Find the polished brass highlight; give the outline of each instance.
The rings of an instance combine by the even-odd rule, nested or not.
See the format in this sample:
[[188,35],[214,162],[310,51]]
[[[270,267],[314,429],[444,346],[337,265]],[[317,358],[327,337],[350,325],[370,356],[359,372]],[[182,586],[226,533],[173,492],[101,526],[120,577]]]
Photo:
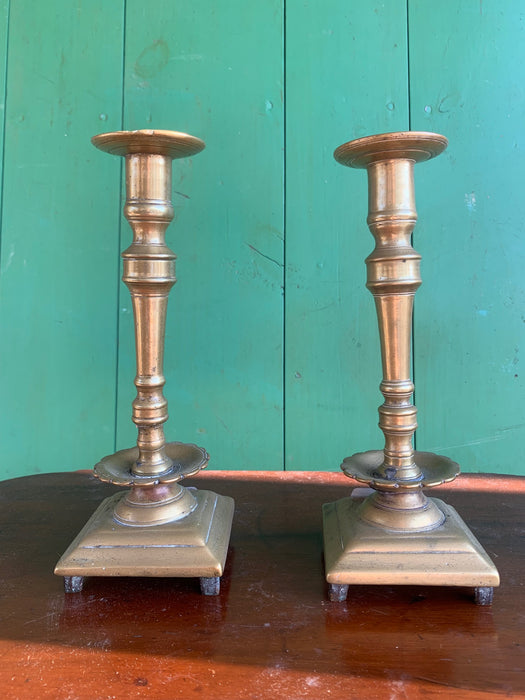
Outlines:
[[212,493],[183,487],[178,482],[206,467],[209,457],[204,448],[178,442],[166,443],[163,425],[168,419],[167,402],[163,394],[165,379],[163,371],[165,329],[168,295],[175,282],[175,255],[165,243],[165,232],[173,217],[171,198],[172,159],[193,156],[204,148],[204,141],[184,133],[156,130],[135,131],[106,133],[93,137],[92,142],[100,150],[125,157],[127,195],[124,212],[133,232],[133,242],[123,253],[123,280],[130,290],[134,314],[137,369],[135,381],[137,395],[133,403],[132,419],[138,428],[137,446],[103,458],[95,467],[95,475],[102,481],[132,488],[129,492],[112,496],[103,502],[57,564],[54,573],[65,577],[66,591],[81,591],[85,576],[163,576],[200,578],[202,593],[218,595],[227,552],[234,507],[233,499]]
[[367,258],[367,287],[374,296],[379,328],[383,375],[380,387],[385,402],[379,407],[379,425],[384,434],[384,450],[356,454],[343,460],[341,467],[348,476],[368,485],[375,491],[363,501],[347,498],[323,506],[326,575],[331,600],[346,600],[349,584],[400,584],[466,586],[474,588],[478,604],[491,604],[493,587],[499,585],[499,575],[486,553],[454,509],[437,499],[428,499],[421,489],[453,480],[459,472],[459,466],[447,457],[413,450],[413,436],[417,426],[417,411],[412,402],[414,387],[411,377],[412,316],[415,292],[421,284],[419,255],[412,246],[411,237],[417,218],[415,204],[413,170],[414,164],[437,156],[447,147],[447,139],[441,135],[423,132],[401,132],[366,137],[349,142],[336,149],[334,156],[339,163],[350,167],[367,169],[369,209],[367,222],[375,241],[375,249]]

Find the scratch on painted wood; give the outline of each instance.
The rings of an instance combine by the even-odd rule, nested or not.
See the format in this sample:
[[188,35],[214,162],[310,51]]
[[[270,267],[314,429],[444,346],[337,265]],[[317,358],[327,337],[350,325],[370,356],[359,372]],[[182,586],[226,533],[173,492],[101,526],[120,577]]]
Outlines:
[[248,243],[248,247],[256,253],[266,259],[272,262],[277,265],[277,266],[282,268],[283,267],[283,263],[263,253],[255,247],[252,245]]

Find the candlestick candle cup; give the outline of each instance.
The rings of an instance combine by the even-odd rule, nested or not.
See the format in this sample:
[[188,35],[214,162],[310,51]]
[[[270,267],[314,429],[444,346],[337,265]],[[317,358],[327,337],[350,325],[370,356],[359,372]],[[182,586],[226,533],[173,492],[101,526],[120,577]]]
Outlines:
[[168,295],[175,282],[175,255],[165,243],[165,232],[173,217],[171,198],[172,160],[197,155],[204,147],[204,141],[184,133],[158,130],[141,130],[99,134],[91,142],[99,149],[125,158],[126,178],[126,199],[124,213],[133,230],[133,242],[123,253],[123,280],[130,290],[134,314],[137,370],[135,381],[137,395],[133,403],[132,419],[139,431],[136,446],[103,458],[95,467],[95,475],[102,481],[131,488],[128,492],[118,493],[104,501],[58,562],[54,573],[64,577],[66,591],[77,592],[81,590],[86,576],[125,576],[198,577],[204,594],[218,594],[226,558],[234,507],[233,499],[209,491],[184,488],[179,482],[185,477],[196,474],[207,465],[209,457],[204,448],[178,442],[166,443],[163,427],[168,418],[167,402],[163,394],[165,380],[163,372],[165,330]]
[[375,240],[375,249],[367,259],[367,287],[374,296],[379,328],[383,375],[380,389],[385,399],[379,410],[379,425],[384,434],[384,450],[358,453],[344,459],[341,467],[345,474],[371,487],[375,491],[363,501],[349,497],[323,506],[325,566],[330,598],[338,602],[346,599],[350,584],[404,584],[473,587],[478,604],[491,604],[494,587],[500,585],[498,572],[480,544],[454,509],[439,499],[427,498],[422,489],[454,480],[460,467],[450,459],[427,452],[414,451],[413,444],[417,411],[412,402],[414,387],[411,377],[412,316],[415,293],[421,283],[419,267],[421,257],[412,247],[411,236],[417,218],[414,191],[414,164],[437,156],[447,147],[445,136],[423,132],[401,132],[367,137],[348,142],[336,149],[334,156],[339,163],[354,168],[366,168],[368,176],[368,225]]

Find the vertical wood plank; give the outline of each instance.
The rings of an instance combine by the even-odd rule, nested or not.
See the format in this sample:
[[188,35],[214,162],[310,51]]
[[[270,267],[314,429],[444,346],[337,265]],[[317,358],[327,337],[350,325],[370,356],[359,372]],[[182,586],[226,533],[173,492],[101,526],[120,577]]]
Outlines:
[[[10,0],[3,0],[0,4],[0,188],[3,181],[4,138],[5,132],[5,106],[6,84],[8,32],[9,24],[9,10]],[[0,228],[1,226],[1,209],[2,195],[0,191]],[[1,236],[0,238],[0,255],[1,253]]]
[[383,400],[377,388],[382,377],[376,316],[372,297],[366,289],[364,259],[374,246],[366,225],[367,207],[366,172],[345,170],[333,160],[333,149],[345,141],[365,135],[408,128],[408,86],[405,0],[379,4],[288,0],[286,18],[286,307],[285,405],[286,409],[286,467],[290,469],[336,469],[344,457],[354,452],[382,447],[383,439],[377,427],[377,407]]
[[[188,132],[206,140],[207,150],[190,160],[174,162],[174,196],[175,218],[167,233],[167,242],[177,255],[177,284],[171,292],[167,320],[165,371],[170,418],[166,426],[167,439],[201,443],[211,452],[211,468],[282,468],[283,201],[282,0],[259,2],[195,0],[190,6],[165,0],[151,0],[147,5],[137,0],[128,0],[126,44],[125,128],[165,128]],[[130,419],[135,369],[131,313],[128,290],[121,288],[118,443],[120,448],[133,444],[137,433]],[[129,227],[124,224],[122,246],[129,240]]]
[[98,159],[89,138],[100,130],[120,128],[122,80],[122,2],[54,0],[40,4],[29,0],[11,1],[9,36],[0,290],[0,325],[3,337],[0,354],[3,399],[1,404],[2,444],[2,479],[24,473],[91,467],[102,455],[113,450],[114,434],[116,341],[116,299],[118,202],[112,186],[119,175],[118,163]]
[[427,1],[409,3],[411,99],[412,128],[441,132],[450,139],[448,151],[433,163],[417,166],[416,183],[420,222],[415,229],[415,246],[422,254],[423,285],[416,299],[416,391],[420,425],[417,436],[418,448],[443,453],[458,461],[464,471],[524,473],[520,457],[525,439],[523,354],[525,347],[524,222],[525,143],[523,125],[524,86],[521,69],[525,60],[525,14],[523,3],[488,0],[474,4],[453,0],[438,4]]
[[[366,291],[364,259],[374,244],[366,228],[366,175],[337,166],[331,152],[341,142],[367,134],[408,128],[406,0],[380,5],[287,0],[286,87],[283,78],[283,0],[257,4],[198,0],[189,7],[161,0],[146,5],[127,0],[125,128],[159,127],[186,130],[207,140],[207,149],[191,161],[174,164],[176,218],[167,236],[178,257],[178,279],[170,300],[166,348],[167,395],[170,405],[169,438],[198,442],[209,448],[214,468],[282,468],[283,459],[283,337],[285,341],[286,468],[331,469],[348,453],[382,446],[382,436],[376,425],[380,375],[379,345],[372,296]],[[131,311],[127,289],[122,287],[117,305],[119,252],[130,236],[126,221],[120,246],[119,160],[97,153],[88,142],[93,133],[121,128],[124,3],[5,0],[0,1],[0,91],[5,129],[0,276],[0,373],[6,398],[0,411],[3,429],[3,479],[25,473],[87,467],[114,448],[114,428],[117,306],[120,319],[118,394],[118,448],[136,441],[130,415],[135,371]],[[423,255],[423,285],[416,297],[415,337],[416,401],[419,411],[418,448],[442,452],[459,461],[464,471],[523,472],[517,458],[524,436],[521,406],[525,388],[521,362],[525,317],[522,173],[524,163],[520,116],[525,93],[518,68],[525,58],[522,3],[436,3],[409,2],[411,128],[443,132],[451,141],[446,155],[415,170],[419,217],[414,245]],[[286,245],[283,252],[283,177],[286,156]],[[286,96],[286,155],[284,149],[284,91]],[[287,281],[283,319],[283,275]]]

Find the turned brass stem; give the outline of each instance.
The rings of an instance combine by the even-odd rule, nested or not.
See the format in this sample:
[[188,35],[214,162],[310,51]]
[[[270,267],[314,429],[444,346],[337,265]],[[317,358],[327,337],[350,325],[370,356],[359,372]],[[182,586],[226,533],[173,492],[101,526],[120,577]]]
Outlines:
[[175,269],[175,255],[165,243],[165,232],[173,217],[173,208],[171,202],[171,158],[166,155],[142,154],[128,154],[126,158],[126,185],[127,197],[123,212],[133,231],[133,242],[122,254],[124,271],[123,280],[130,290],[135,321],[135,332],[137,371],[135,382],[138,394],[133,402],[132,419],[138,430],[137,446],[139,453],[132,469],[137,475],[160,475],[172,468],[172,462],[165,452],[165,439],[163,425],[168,419],[167,402],[163,394],[165,379],[163,372],[165,326],[169,291],[176,282]]
[[133,232],[132,244],[123,252],[123,279],[131,294],[135,325],[136,371],[135,383],[137,394],[132,405],[132,418],[138,429],[137,445],[102,458],[94,467],[95,476],[103,482],[132,487],[129,491],[109,497],[100,506],[57,564],[54,572],[64,576],[66,590],[80,592],[84,576],[179,576],[200,578],[202,593],[217,596],[226,559],[234,507],[233,499],[209,491],[183,487],[178,482],[206,467],[210,457],[204,448],[180,442],[165,442],[164,425],[168,418],[167,403],[163,393],[165,382],[163,371],[165,331],[168,295],[175,282],[175,255],[165,243],[165,232],[173,217],[171,198],[172,159],[192,156],[204,149],[204,141],[185,133],[160,130],[138,130],[106,133],[93,136],[92,143],[98,148],[111,154],[125,157],[126,179],[126,199],[124,212]]
[[373,163],[368,166],[369,198],[369,213],[367,222],[377,245],[367,260],[367,287],[374,297],[378,319],[383,373],[380,389],[385,400],[379,411],[379,425],[385,436],[384,461],[379,471],[385,478],[399,480],[421,478],[421,472],[414,461],[413,436],[417,426],[417,410],[412,403],[414,386],[410,376],[412,319],[414,295],[421,283],[419,265],[421,257],[411,246],[411,235],[417,219],[414,195],[413,161],[392,159]]
[[[144,486],[157,484],[159,478],[164,481],[177,481],[185,472],[192,473],[203,467],[208,456],[203,449],[195,448],[189,462],[177,463],[168,455],[163,425],[168,419],[167,402],[163,393],[165,378],[163,372],[165,331],[168,295],[176,281],[175,268],[176,256],[165,243],[165,233],[174,215],[171,200],[172,174],[172,160],[192,155],[204,149],[204,143],[199,139],[184,133],[156,130],[103,133],[91,139],[94,145],[104,151],[125,157],[126,195],[124,214],[133,232],[132,244],[123,252],[123,280],[130,291],[135,324],[136,370],[135,384],[137,393],[132,405],[132,419],[138,430],[136,457],[129,464],[129,450],[104,459],[95,467],[98,477],[116,483],[132,483],[136,480]],[[174,448],[176,453],[187,452],[186,446],[179,445]]]
[[366,168],[368,177],[368,226],[375,240],[375,248],[366,260],[367,270],[367,286],[374,298],[378,321],[381,350],[383,378],[380,387],[385,402],[379,407],[379,426],[383,432],[385,441],[382,460],[369,479],[361,471],[361,466],[356,467],[356,477],[371,481],[375,479],[392,482],[396,485],[413,485],[425,477],[416,462],[412,439],[417,426],[417,410],[412,401],[414,386],[411,378],[412,324],[414,296],[421,283],[420,270],[420,255],[412,248],[411,237],[417,218],[415,202],[413,169],[416,162],[429,159],[443,151],[447,144],[445,136],[423,132],[400,132],[362,138],[343,144],[333,153],[337,161],[350,167]]
[[421,132],[401,132],[362,138],[344,144],[334,151],[336,160],[349,167],[366,168],[368,177],[368,225],[375,241],[375,248],[366,260],[367,272],[367,287],[374,297],[379,329],[383,376],[380,387],[385,402],[379,407],[379,425],[384,435],[384,448],[382,452],[375,451],[353,455],[344,460],[342,467],[348,475],[370,484],[377,492],[365,502],[360,513],[362,519],[391,530],[420,531],[438,527],[443,521],[443,513],[422,494],[421,487],[453,479],[459,470],[456,464],[445,458],[414,451],[413,438],[417,425],[417,410],[412,401],[414,386],[411,376],[413,297],[421,284],[420,269],[421,256],[412,248],[411,237],[417,218],[414,187],[414,164],[440,154],[447,145],[447,140],[440,135]]
[[420,285],[420,256],[411,245],[411,235],[417,219],[414,192],[414,164],[439,155],[447,145],[446,137],[428,132],[401,132],[370,136],[349,142],[336,149],[334,156],[344,166],[367,169],[369,204],[367,223],[375,240],[375,248],[367,259],[367,286],[374,298],[379,326],[383,377],[380,387],[385,402],[379,407],[379,425],[384,435],[385,449],[356,453],[344,459],[341,467],[346,475],[369,485],[374,491],[362,501],[352,496],[323,506],[326,575],[331,601],[344,601],[350,584],[417,584],[475,586],[477,601],[490,602],[492,589],[484,588],[499,584],[499,576],[486,554],[454,510],[442,501],[425,496],[423,488],[454,480],[460,467],[447,457],[414,450],[412,442],[417,425],[417,413],[412,401],[414,387],[411,377],[412,314],[415,293]]

